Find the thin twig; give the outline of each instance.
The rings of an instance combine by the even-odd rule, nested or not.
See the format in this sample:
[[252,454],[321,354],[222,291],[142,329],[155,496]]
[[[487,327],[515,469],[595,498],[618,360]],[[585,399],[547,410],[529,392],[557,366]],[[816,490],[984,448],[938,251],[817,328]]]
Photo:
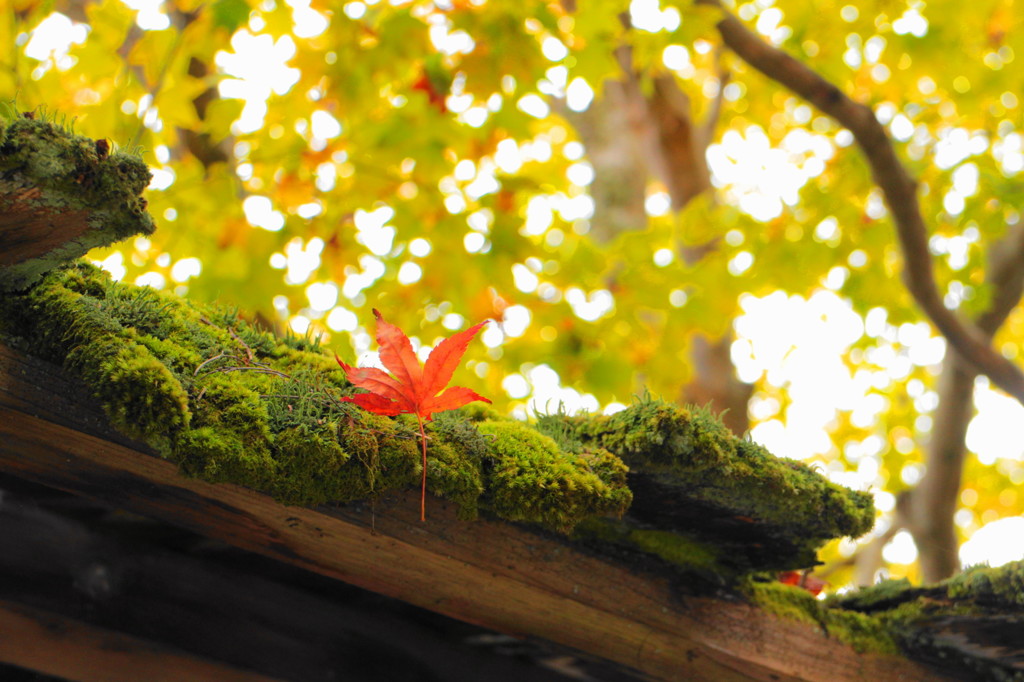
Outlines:
[[198,376],[200,370],[208,364],[222,358],[229,357],[234,357],[222,352],[217,355],[207,359],[197,366],[192,376]]
[[231,367],[217,368],[210,370],[210,373],[219,372],[248,371],[259,373],[275,375],[287,379],[291,379],[290,376],[282,372],[267,367],[259,366],[235,366]]
[[244,342],[236,333],[233,328],[228,327],[227,329],[231,336],[243,346],[246,351],[249,363],[250,362],[251,364],[254,360],[254,353],[249,345]]

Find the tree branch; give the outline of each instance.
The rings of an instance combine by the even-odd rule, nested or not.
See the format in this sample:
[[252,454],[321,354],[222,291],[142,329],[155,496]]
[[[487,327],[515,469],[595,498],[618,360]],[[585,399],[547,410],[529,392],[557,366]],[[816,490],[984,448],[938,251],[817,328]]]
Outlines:
[[753,68],[797,94],[850,130],[871,167],[875,181],[882,191],[895,224],[905,263],[903,279],[915,300],[957,353],[1000,388],[1024,404],[1024,372],[993,349],[985,333],[944,306],[935,279],[928,247],[928,233],[917,199],[917,184],[900,161],[885,130],[868,106],[854,102],[838,88],[801,62],[763,40],[751,31],[738,19],[723,8],[720,0],[697,0],[697,4],[710,5],[721,9],[724,15],[717,27],[726,45]]

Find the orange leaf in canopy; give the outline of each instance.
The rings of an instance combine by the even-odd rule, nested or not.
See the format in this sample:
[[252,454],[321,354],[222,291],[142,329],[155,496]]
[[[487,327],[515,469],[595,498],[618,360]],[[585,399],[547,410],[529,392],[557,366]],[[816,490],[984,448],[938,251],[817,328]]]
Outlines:
[[341,398],[343,402],[352,402],[373,413],[390,416],[406,413],[414,414],[419,424],[422,443],[423,461],[421,520],[425,520],[426,456],[426,437],[423,421],[431,421],[435,413],[457,408],[477,400],[490,403],[490,400],[465,387],[446,387],[472,339],[486,323],[485,321],[445,339],[432,350],[422,368],[408,338],[400,328],[385,321],[375,308],[373,313],[377,321],[377,339],[381,361],[391,374],[377,368],[355,368],[335,358],[352,384],[369,392]]

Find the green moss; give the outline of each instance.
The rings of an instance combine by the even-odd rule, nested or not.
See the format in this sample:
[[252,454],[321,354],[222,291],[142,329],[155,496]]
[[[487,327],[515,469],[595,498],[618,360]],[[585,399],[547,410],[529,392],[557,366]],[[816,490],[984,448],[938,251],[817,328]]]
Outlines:
[[521,422],[506,421],[480,423],[478,427],[481,433],[493,438],[487,470],[487,502],[497,515],[510,520],[531,520],[561,532],[569,532],[581,519],[594,515],[622,514],[630,503],[633,495],[625,485],[626,466],[605,452],[574,454],[561,450],[554,441]]
[[639,526],[629,518],[589,517],[579,523],[572,532],[573,541],[629,565],[666,573],[678,579],[677,587],[689,593],[713,592],[733,585],[739,575],[723,558],[721,550],[713,541],[705,541],[683,533],[658,530]]
[[946,584],[948,597],[955,600],[964,600],[969,599],[983,606],[1005,608],[1010,609],[1024,607],[1024,561],[1016,561],[994,568],[981,565],[971,567],[948,581]]
[[803,589],[775,581],[750,581],[746,591],[752,602],[761,608],[782,618],[794,621],[823,627],[822,609],[817,599],[810,593]]
[[478,514],[478,501],[483,491],[482,475],[479,467],[474,465],[464,449],[453,443],[438,442],[428,446],[428,486],[432,492],[442,497],[450,499],[458,504],[460,518],[467,520],[475,519]]
[[436,494],[458,503],[460,518],[469,520],[477,517],[480,498],[484,491],[483,468],[490,449],[490,441],[482,435],[471,420],[462,411],[449,411],[438,414],[428,426],[428,487]]
[[338,487],[344,493],[337,499],[344,501],[366,498],[385,490],[413,486],[420,482],[420,453],[414,433],[395,420],[360,411],[358,415],[353,417],[355,426],[345,429],[339,436],[343,446],[358,465],[346,467]]
[[757,606],[784,619],[808,624],[820,628],[829,635],[847,644],[860,653],[897,654],[899,649],[891,634],[880,621],[864,614],[829,607],[802,588],[773,581],[763,582],[751,580],[744,591]]
[[18,116],[6,124],[0,133],[0,211],[17,215],[23,224],[48,223],[59,220],[74,231],[69,238],[51,246],[49,251],[0,267],[0,291],[22,290],[39,279],[42,274],[98,246],[105,246],[135,234],[151,234],[155,227],[141,195],[151,178],[148,167],[138,158],[121,153],[108,154],[107,147],[92,139],[77,135],[51,122]]
[[171,453],[184,474],[216,483],[232,483],[260,490],[267,490],[266,482],[272,477],[272,472],[266,470],[267,452],[262,448],[255,453],[247,449],[245,443],[234,434],[225,434],[216,427],[203,426],[192,428],[176,437]]
[[132,438],[145,439],[152,430],[149,425],[161,423],[161,436],[155,444],[161,450],[166,448],[166,438],[171,438],[190,424],[190,414],[186,392],[167,367],[151,355],[143,346],[133,343],[128,339],[101,335],[70,349],[65,358],[65,366],[77,372],[86,382],[94,387],[94,392],[114,426]]
[[[421,444],[415,420],[407,415],[394,419],[371,414],[338,399],[352,390],[333,358],[308,337],[280,340],[238,318],[236,311],[198,305],[169,294],[118,283],[93,265],[77,263],[52,271],[27,291],[0,298],[0,333],[8,343],[58,363],[87,382],[118,429],[153,446],[163,456],[178,463],[184,473],[213,482],[228,482],[264,491],[289,504],[313,505],[362,499],[387,490],[418,485],[421,477]],[[621,513],[631,500],[621,460],[600,448],[577,454],[562,453],[551,441],[522,423],[494,419],[493,410],[470,410],[439,414],[428,426],[428,489],[457,504],[461,518],[475,518],[481,504],[499,516],[566,530],[588,515]]]
[[340,499],[344,491],[330,489],[329,485],[309,486],[307,481],[314,480],[327,482],[339,480],[342,469],[351,460],[351,455],[343,449],[336,437],[336,426],[328,424],[316,427],[302,426],[282,430],[275,435],[275,445],[282,452],[288,453],[288,457],[279,459],[278,475],[273,492],[277,498],[292,504],[313,506]]
[[205,375],[193,388],[194,398],[192,402],[194,428],[210,429],[225,445],[217,450],[222,456],[212,457],[204,450],[195,451],[184,446],[183,441],[176,444],[175,457],[181,461],[187,473],[218,482],[232,482],[258,488],[265,488],[268,480],[276,473],[270,449],[271,436],[267,406],[256,391],[226,374]]
[[509,418],[499,413],[486,403],[478,402],[473,402],[459,409],[458,413],[462,414],[465,418],[472,422],[509,420]]
[[614,415],[574,417],[556,415],[540,418],[538,427],[566,449],[600,447],[611,451],[629,465],[629,485],[642,494],[630,514],[650,526],[669,531],[690,531],[696,525],[704,526],[709,537],[733,538],[750,548],[758,544],[769,549],[747,552],[751,568],[794,568],[814,564],[816,548],[834,537],[861,535],[872,527],[875,514],[870,495],[842,488],[801,462],[775,457],[754,442],[733,436],[709,410],[679,407],[647,398]]
[[954,577],[935,585],[913,586],[906,580],[890,580],[826,600],[831,610],[863,615],[882,625],[905,654],[939,664],[952,675],[973,679],[1000,680],[1022,680],[1024,675],[1004,653],[1020,647],[1020,632],[1024,630],[1024,615],[1020,612],[1024,601],[1024,562],[1016,562],[997,567],[975,566]]
[[863,587],[855,591],[839,596],[830,597],[830,603],[845,609],[869,612],[889,608],[912,599],[921,594],[922,590],[911,585],[907,578],[883,580],[874,585]]
[[[970,567],[961,573],[939,584],[930,586],[914,586],[906,579],[884,581],[831,599],[838,606],[845,609],[876,613],[894,612],[904,606],[926,604],[932,609],[931,614],[940,613],[934,609],[955,608],[957,613],[962,613],[967,608],[979,612],[992,609],[1014,610],[1024,606],[1024,561],[1016,561],[995,568],[982,565]],[[920,614],[919,609],[915,608],[903,608],[900,621]],[[948,615],[952,611],[942,611]]]
[[632,530],[629,535],[629,541],[642,550],[660,557],[668,562],[679,565],[691,567],[698,570],[710,570],[717,569],[719,565],[719,557],[717,552],[711,547],[676,533],[656,530]]

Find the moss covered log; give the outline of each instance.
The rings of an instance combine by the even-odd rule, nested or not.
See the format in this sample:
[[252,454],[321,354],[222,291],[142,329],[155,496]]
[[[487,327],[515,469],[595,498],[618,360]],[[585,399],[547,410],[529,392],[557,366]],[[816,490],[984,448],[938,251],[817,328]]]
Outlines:
[[[230,482],[265,492],[287,504],[308,505],[364,499],[386,490],[415,486],[421,474],[418,431],[412,417],[382,418],[338,399],[353,390],[331,356],[319,349],[316,340],[291,336],[280,339],[245,322],[234,311],[200,306],[171,294],[116,282],[94,265],[78,263],[55,270],[26,292],[5,296],[0,304],[0,334],[13,346],[58,363],[87,382],[117,429],[152,446],[160,455],[177,463],[185,474],[213,482]],[[631,502],[621,462],[607,454],[599,460],[561,450],[548,438],[515,422],[473,422],[459,412],[443,413],[429,426],[428,489],[457,503],[464,518],[474,518],[481,503],[499,517],[535,523],[566,532],[590,514],[621,514]]]
[[151,234],[155,226],[141,194],[150,182],[150,172],[142,160],[130,154],[113,151],[108,140],[96,140],[71,133],[67,128],[33,115],[17,113],[10,109],[6,113],[0,112],[0,291],[22,290],[37,280],[42,274],[60,264],[83,255],[90,249],[111,244],[136,234]]
[[[119,283],[91,264],[72,261],[88,249],[154,229],[141,194],[150,179],[148,169],[136,157],[110,153],[109,144],[74,135],[48,121],[0,114],[0,292],[0,342],[57,364],[87,384],[116,430],[146,443],[187,475],[215,483],[232,483],[267,493],[285,504],[311,506],[368,499],[390,490],[417,487],[422,472],[417,428],[412,417],[384,418],[338,400],[354,390],[316,339],[273,335],[250,324],[232,310],[196,304],[166,292]],[[728,588],[770,613],[811,626],[861,652],[890,655],[899,651],[964,679],[1024,680],[1024,561],[998,568],[975,567],[941,585],[920,587],[898,580],[822,601],[803,590],[776,582],[774,571],[814,566],[818,548],[830,539],[868,532],[876,516],[869,494],[844,489],[802,463],[776,457],[750,440],[734,437],[711,412],[644,398],[615,415],[542,415],[534,425],[508,419],[479,405],[440,414],[428,427],[428,490],[455,503],[462,520],[481,513],[570,535],[585,551],[669,569],[674,589]]]
[[[251,487],[292,505],[343,503],[414,485],[421,474],[417,429],[410,417],[382,418],[338,400],[353,391],[331,358],[310,338],[278,338],[249,324],[232,311],[199,305],[164,292],[118,283],[92,265],[69,262],[89,248],[154,229],[141,194],[150,178],[147,167],[135,157],[111,152],[108,143],[71,134],[64,126],[9,112],[0,119],[0,252],[0,290],[9,290],[0,303],[0,334],[10,345],[58,363],[87,383],[118,430],[148,444],[190,476]],[[643,399],[614,417],[542,417],[537,428],[476,408],[442,414],[430,425],[427,479],[430,491],[457,503],[462,518],[474,518],[479,511],[569,534],[601,551],[652,559],[689,575],[702,574],[714,585],[729,584],[754,571],[807,567],[815,563],[817,547],[832,538],[866,532],[875,517],[869,496],[837,487],[803,464],[776,458],[752,442],[733,437],[710,413]]]
[[740,590],[760,608],[785,619],[812,625],[828,637],[842,641],[861,653],[891,654],[900,653],[935,668],[936,676],[967,680],[990,680],[994,682],[1024,682],[1024,560],[997,567],[975,566],[952,578],[935,585],[914,586],[906,579],[883,581],[875,585],[820,600],[804,589],[757,576],[751,576],[741,581]]
[[821,607],[833,613],[852,613],[870,618],[885,630],[902,651],[916,659],[928,662],[963,679],[991,680],[997,682],[1024,682],[1024,560],[993,568],[981,565],[968,568],[962,573],[937,585],[913,586],[906,579],[890,580],[844,595],[830,597]]
[[722,578],[758,570],[813,566],[816,562],[816,550],[830,538],[861,535],[871,529],[876,515],[870,494],[839,487],[802,462],[776,457],[752,441],[734,436],[708,409],[682,407],[644,398],[628,409],[610,416],[578,416],[552,415],[539,418],[539,428],[572,452],[601,447],[620,457],[629,469],[627,481],[636,498],[624,520],[585,524],[580,531],[586,535],[659,556],[673,563],[689,562],[695,569]]
[[[417,428],[410,417],[383,418],[337,400],[353,390],[330,356],[309,338],[278,338],[242,320],[234,311],[204,307],[168,293],[116,282],[92,264],[76,263],[51,272],[29,291],[5,296],[0,306],[0,333],[9,344],[58,363],[87,382],[117,429],[152,446],[160,455],[177,463],[185,474],[214,482],[231,482],[265,492],[288,504],[309,505],[364,499],[387,490],[415,486],[421,472]],[[479,408],[441,414],[429,427],[428,489],[457,503],[464,518],[475,518],[479,509],[508,520],[532,523],[564,533],[577,529],[577,538],[603,550],[632,552],[724,585],[751,571],[801,567],[814,564],[814,549],[833,537],[858,534],[869,528],[874,513],[867,496],[834,486],[808,467],[773,457],[752,443],[733,438],[710,414],[644,400],[612,417],[542,418],[539,430]],[[658,489],[645,478],[657,474]]]

